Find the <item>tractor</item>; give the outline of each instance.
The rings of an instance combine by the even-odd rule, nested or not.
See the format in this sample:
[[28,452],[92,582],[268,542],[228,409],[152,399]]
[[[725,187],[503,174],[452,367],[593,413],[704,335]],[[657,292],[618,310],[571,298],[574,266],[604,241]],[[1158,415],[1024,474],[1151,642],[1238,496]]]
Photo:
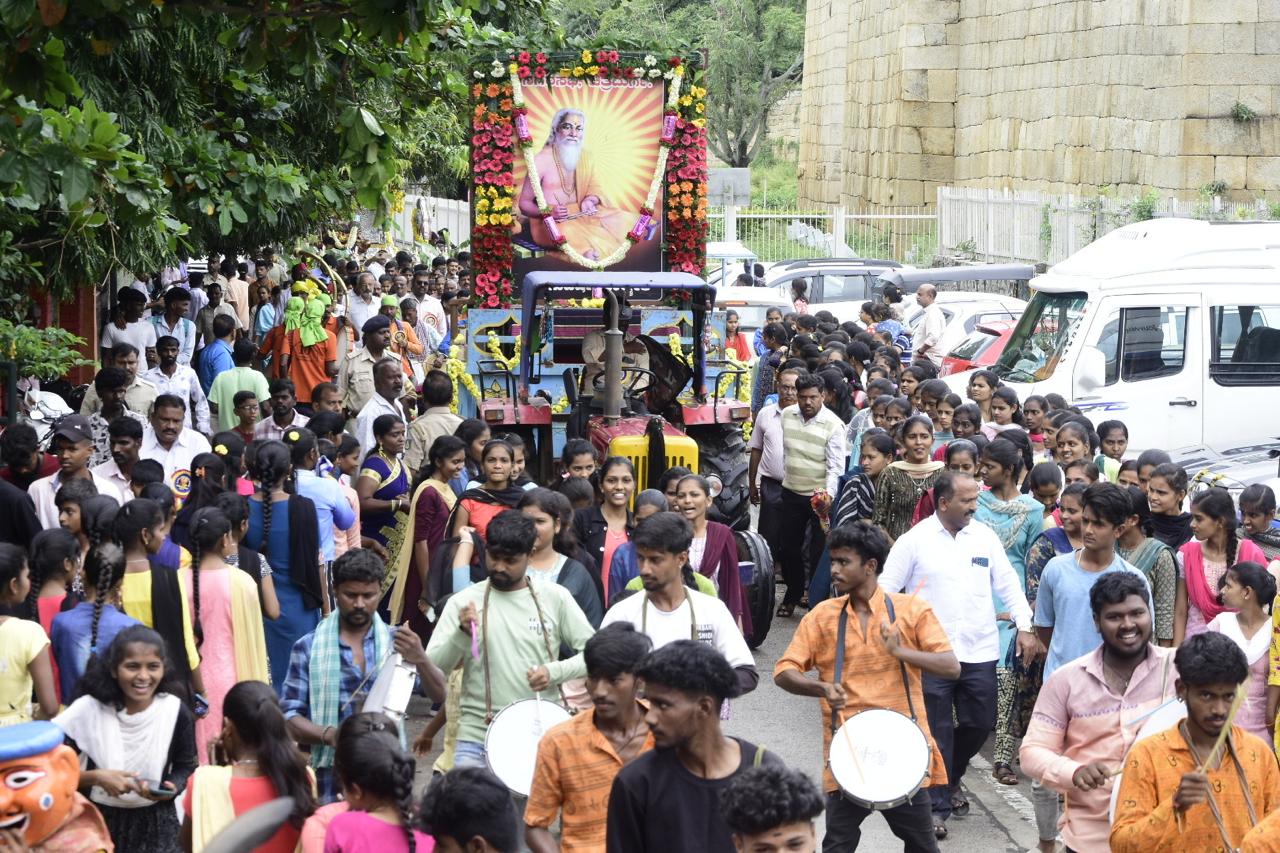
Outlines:
[[[519,321],[519,376],[514,376],[509,359],[479,357],[474,360],[480,393],[476,409],[493,431],[517,432],[527,441],[529,470],[545,479],[553,475],[552,432],[553,410],[568,405],[565,439],[586,438],[601,456],[623,456],[634,464],[638,489],[654,488],[665,470],[679,465],[708,479],[714,499],[711,517],[735,529],[741,558],[756,627],[750,640],[754,647],[765,638],[773,608],[772,560],[762,539],[750,531],[748,467],[742,426],[750,419],[750,404],[737,398],[748,380],[748,370],[725,361],[708,358],[708,341],[715,342],[709,324],[716,288],[687,273],[605,273],[537,271],[527,274],[522,285]],[[593,382],[584,382],[583,333],[604,335],[603,369]],[[496,329],[510,331],[515,320],[485,319],[496,312],[471,312],[477,322],[469,327],[473,353],[483,352],[480,340]],[[639,306],[650,316],[671,314],[662,329],[668,335],[640,333],[634,308]],[[674,353],[668,342],[672,333],[692,340],[691,357]],[[623,366],[624,348],[643,351],[649,367]],[[552,400],[557,389],[564,395],[559,407]],[[659,306],[678,306],[663,314]],[[577,307],[587,299],[591,308]]]

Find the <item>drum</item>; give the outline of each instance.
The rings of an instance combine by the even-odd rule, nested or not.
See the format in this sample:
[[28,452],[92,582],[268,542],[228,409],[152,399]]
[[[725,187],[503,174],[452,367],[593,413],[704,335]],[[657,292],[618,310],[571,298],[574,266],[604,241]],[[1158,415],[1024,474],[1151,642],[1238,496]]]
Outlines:
[[561,705],[537,698],[515,701],[506,706],[495,716],[486,733],[485,740],[486,757],[489,768],[513,793],[527,797],[530,792],[536,760],[537,748],[544,734],[552,727],[569,719],[571,715]]
[[845,797],[864,808],[883,810],[906,804],[921,789],[929,777],[932,756],[928,740],[919,726],[906,715],[887,709],[871,709],[857,713],[844,722],[833,735],[827,764]]

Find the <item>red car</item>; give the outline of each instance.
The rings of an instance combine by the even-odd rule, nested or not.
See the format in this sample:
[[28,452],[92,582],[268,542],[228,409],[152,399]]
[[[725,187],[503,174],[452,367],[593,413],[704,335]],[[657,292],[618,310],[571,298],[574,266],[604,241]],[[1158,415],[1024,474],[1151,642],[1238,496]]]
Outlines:
[[1005,347],[1017,322],[1016,320],[994,320],[978,325],[967,338],[944,357],[939,372],[940,377],[991,366],[997,362]]

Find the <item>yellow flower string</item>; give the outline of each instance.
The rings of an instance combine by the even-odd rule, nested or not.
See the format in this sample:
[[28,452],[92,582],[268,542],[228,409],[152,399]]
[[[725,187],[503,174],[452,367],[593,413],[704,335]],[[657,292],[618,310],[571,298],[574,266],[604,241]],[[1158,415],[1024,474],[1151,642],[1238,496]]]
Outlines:
[[[480,389],[467,371],[466,364],[462,357],[462,348],[460,343],[455,343],[450,349],[449,355],[445,363],[445,370],[452,380],[454,393],[450,408],[455,415],[458,411],[459,399],[458,387],[460,383],[470,393],[477,404],[482,398]],[[460,334],[455,341],[460,340],[462,336]]]
[[515,373],[519,367],[522,340],[517,336],[514,343],[514,351],[511,358],[505,357],[501,351],[501,344],[498,336],[490,330],[487,340],[487,350],[489,355],[509,372]]

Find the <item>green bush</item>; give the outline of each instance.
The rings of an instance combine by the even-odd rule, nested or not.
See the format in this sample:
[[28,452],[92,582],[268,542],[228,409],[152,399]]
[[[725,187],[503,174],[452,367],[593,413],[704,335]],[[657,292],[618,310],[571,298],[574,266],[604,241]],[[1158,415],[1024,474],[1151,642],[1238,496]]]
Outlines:
[[83,339],[61,328],[33,328],[29,326],[16,324],[6,319],[0,319],[0,360],[16,362],[19,377],[33,376],[43,381],[49,381],[63,377],[75,367],[94,365],[94,362],[81,358],[80,349],[86,344]]

